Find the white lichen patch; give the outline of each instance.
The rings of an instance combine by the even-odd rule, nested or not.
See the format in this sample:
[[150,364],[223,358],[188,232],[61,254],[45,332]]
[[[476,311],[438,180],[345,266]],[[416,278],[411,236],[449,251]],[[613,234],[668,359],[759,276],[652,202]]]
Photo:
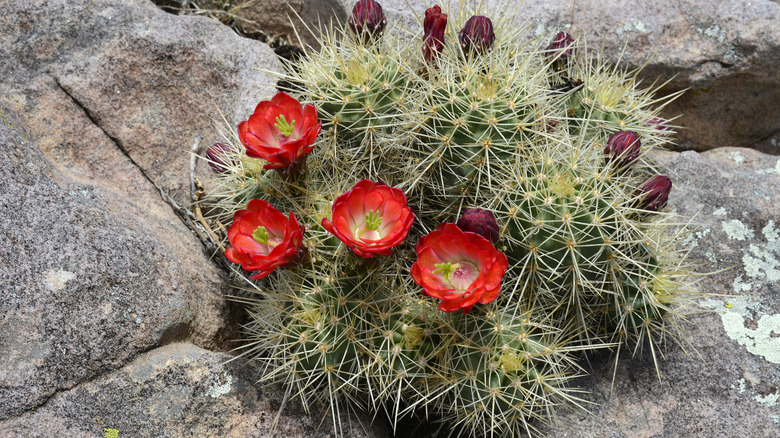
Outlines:
[[733,385],[731,385],[731,388],[736,389],[737,389],[740,394],[744,393],[746,390],[746,382],[744,378],[740,378],[738,382],[738,387],[736,387]]
[[726,30],[721,28],[717,25],[713,25],[705,29],[696,29],[701,33],[707,36],[712,38],[717,39],[718,42],[723,43],[726,37]]
[[730,220],[722,223],[722,227],[724,231],[730,239],[735,240],[744,240],[747,238],[752,238],[754,235],[754,231],[738,220]]
[[730,155],[731,158],[735,163],[740,164],[744,163],[745,159],[743,155],[738,151],[732,151]]
[[724,216],[727,214],[727,210],[723,207],[721,207],[717,209],[712,213],[715,216]]
[[744,292],[748,291],[752,288],[752,284],[744,281],[743,275],[739,275],[734,279],[733,286],[734,291],[738,294]]
[[[780,364],[780,314],[765,314],[759,310],[759,303],[744,297],[733,297],[728,300],[729,307],[725,307],[721,300],[706,300],[699,303],[704,307],[714,310],[720,316],[727,335],[741,345],[745,346],[748,352],[761,357],[772,363]],[[745,323],[750,320],[756,321],[756,329],[747,328]]]
[[776,164],[773,168],[761,169],[756,170],[756,173],[763,174],[776,174],[780,175],[780,160],[779,158]]
[[52,270],[47,270],[44,274],[44,283],[50,291],[59,291],[65,288],[67,281],[74,279],[76,276],[74,273],[60,269],[56,271]]
[[712,231],[706,228],[699,231],[693,232],[688,235],[681,243],[681,246],[685,248],[694,248],[698,245],[699,241],[708,235]]
[[769,407],[773,407],[778,406],[778,399],[780,399],[780,392],[778,393],[772,393],[765,395],[767,396],[756,395],[754,398],[756,401]]
[[647,30],[644,23],[640,21],[635,21],[631,22],[626,22],[623,27],[615,30],[616,34],[620,35],[626,32],[629,32],[635,30],[639,32],[647,32]]
[[762,230],[762,234],[766,240],[766,245],[751,244],[747,253],[743,255],[743,264],[746,275],[752,278],[759,279],[764,279],[770,282],[775,282],[780,281],[780,230],[776,230],[774,221],[770,220]]
[[224,395],[229,393],[232,388],[233,376],[226,373],[221,374],[224,378],[224,383],[221,383],[223,379],[219,379],[219,381],[210,387],[205,394],[213,398],[217,398]]

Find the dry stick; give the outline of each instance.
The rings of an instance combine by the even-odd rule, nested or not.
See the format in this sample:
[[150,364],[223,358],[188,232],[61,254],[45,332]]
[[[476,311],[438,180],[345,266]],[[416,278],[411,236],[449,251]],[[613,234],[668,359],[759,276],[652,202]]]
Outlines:
[[219,246],[220,250],[224,252],[225,250],[220,239],[216,235],[202,214],[201,205],[201,199],[206,190],[196,176],[193,181],[197,188],[197,190],[193,202],[194,213],[198,221],[205,229],[213,243]]
[[[190,189],[193,211],[195,218],[204,228],[210,240],[215,243],[224,253],[225,249],[221,242],[203,216],[201,208],[201,198],[205,193],[205,189],[199,179],[195,176],[197,155],[199,151],[199,140],[197,137],[191,148],[190,163]],[[205,243],[206,239],[197,229],[197,227],[192,227],[200,239]]]

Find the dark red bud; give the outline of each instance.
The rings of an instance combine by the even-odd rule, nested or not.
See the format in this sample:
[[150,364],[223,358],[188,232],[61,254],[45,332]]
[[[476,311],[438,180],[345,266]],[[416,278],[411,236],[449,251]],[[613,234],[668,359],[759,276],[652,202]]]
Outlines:
[[457,226],[462,230],[476,233],[484,237],[495,244],[498,240],[499,236],[499,227],[492,212],[477,208],[469,208],[463,211],[461,218],[457,221]]
[[496,38],[494,33],[492,21],[488,18],[484,16],[472,16],[466,23],[459,34],[459,39],[463,53],[467,55],[477,53],[484,54],[492,50],[492,46]]
[[558,32],[546,49],[549,52],[547,56],[549,60],[555,59],[555,68],[559,70],[563,68],[574,53],[574,40],[572,36],[565,32]]
[[649,211],[658,211],[664,207],[668,201],[668,197],[672,187],[672,181],[666,176],[658,175],[649,179],[640,185],[636,193],[637,197],[637,207]]
[[649,127],[653,130],[653,134],[661,136],[666,136],[668,128],[667,122],[665,120],[658,117],[655,117],[648,122]]
[[232,164],[230,155],[233,151],[232,147],[223,143],[215,143],[206,150],[205,154],[208,160],[209,165],[215,173],[224,173],[228,171],[228,167]]
[[386,19],[380,4],[373,0],[360,0],[353,6],[352,14],[349,18],[348,23],[351,30],[359,37],[371,37],[381,35],[386,25]]
[[440,6],[436,5],[425,11],[425,16],[423,24],[424,29],[423,42],[423,54],[426,62],[430,62],[434,55],[441,53],[444,47],[444,35],[447,24],[447,14],[442,13]]
[[606,163],[612,162],[619,167],[624,167],[630,165],[638,158],[640,153],[641,143],[639,136],[634,131],[618,131],[609,137],[605,150],[606,157],[605,158]]

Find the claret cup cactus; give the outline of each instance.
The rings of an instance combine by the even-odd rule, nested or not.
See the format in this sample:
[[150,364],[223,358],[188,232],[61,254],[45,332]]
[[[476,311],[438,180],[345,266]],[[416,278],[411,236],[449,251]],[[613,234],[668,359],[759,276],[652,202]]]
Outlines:
[[395,30],[376,1],[360,0],[347,24],[324,33],[319,50],[311,50],[280,79],[300,85],[259,103],[254,113],[204,155],[214,171],[211,219],[228,222],[226,256],[256,292],[257,299],[245,299],[250,313],[243,354],[265,365],[264,381],[282,381],[303,404],[328,403],[335,418],[347,405],[387,415],[393,425],[406,415],[424,415],[458,436],[508,436],[535,434],[538,423],[552,420],[557,405],[581,406],[571,381],[583,372],[579,365],[590,350],[652,349],[675,335],[688,294],[686,261],[675,248],[674,221],[663,210],[672,186],[668,177],[658,175],[650,152],[671,141],[671,124],[659,117],[655,90],[640,89],[633,75],[605,63],[579,40],[565,33],[534,39],[525,38],[522,29],[502,18],[461,6],[456,14],[431,4],[412,36]]

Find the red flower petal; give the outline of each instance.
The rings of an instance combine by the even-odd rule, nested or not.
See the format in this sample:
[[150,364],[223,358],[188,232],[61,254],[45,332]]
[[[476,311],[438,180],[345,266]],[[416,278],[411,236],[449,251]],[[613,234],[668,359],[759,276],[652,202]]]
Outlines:
[[[484,304],[494,300],[500,292],[500,284],[508,266],[507,257],[495,248],[487,239],[475,233],[463,231],[453,224],[442,224],[436,230],[421,238],[416,247],[418,258],[412,266],[412,278],[423,288],[425,295],[444,300],[438,305],[442,311],[451,312],[462,310],[467,314],[477,302]],[[468,286],[464,286],[462,274],[458,274],[458,270],[474,265],[479,269],[478,275],[473,270],[466,278],[476,275]],[[455,272],[449,275],[458,275],[458,279],[452,280],[445,278],[445,272],[440,271],[442,263],[450,263]],[[468,265],[458,265],[458,263],[468,263]]]
[[[364,257],[370,257],[374,255],[390,255],[393,248],[404,240],[413,222],[414,216],[407,205],[398,201],[399,197],[405,200],[405,196],[400,190],[388,188],[385,184],[364,179],[357,182],[350,191],[338,196],[334,202],[332,210],[332,220],[328,220],[328,227],[323,226],[332,234],[351,247],[355,253]],[[372,211],[382,219],[375,233],[366,230],[367,215]],[[384,215],[388,208],[392,214]],[[359,229],[360,235],[355,234]]]
[[[264,159],[269,162],[264,168],[271,169],[286,168],[292,166],[302,157],[313,150],[313,145],[321,129],[321,124],[317,119],[316,109],[312,105],[307,105],[305,110],[298,101],[284,93],[278,93],[269,101],[264,101],[259,103],[247,121],[240,123],[238,128],[240,141],[246,147],[248,157]],[[283,135],[277,126],[279,116],[284,116],[285,121],[293,127],[290,137]]]
[[[304,229],[298,225],[297,219],[290,211],[289,218],[271,206],[268,202],[261,200],[251,200],[246,210],[239,210],[234,216],[234,220],[228,231],[228,238],[232,246],[226,250],[226,257],[231,261],[242,265],[245,270],[252,271],[259,271],[250,278],[262,278],[278,267],[286,265],[296,256],[301,245]],[[256,229],[260,226],[264,227],[269,235],[269,241],[266,245],[254,239],[253,235]]]

